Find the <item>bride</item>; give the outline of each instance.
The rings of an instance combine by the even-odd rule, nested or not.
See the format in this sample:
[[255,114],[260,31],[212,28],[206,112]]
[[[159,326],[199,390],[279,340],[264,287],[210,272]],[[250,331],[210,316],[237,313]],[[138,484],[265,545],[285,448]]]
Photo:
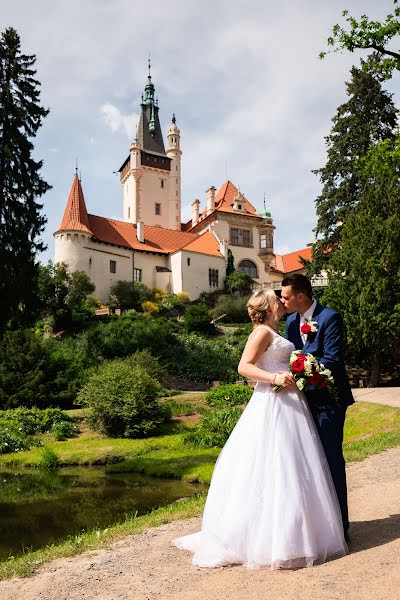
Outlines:
[[[293,376],[287,371],[293,344],[277,334],[278,322],[285,312],[283,306],[271,289],[256,291],[247,303],[249,315],[254,324],[254,329],[248,339],[237,370],[241,375],[257,381],[253,395],[220,454],[215,466],[204,511],[201,531],[173,540],[175,546],[194,552],[192,564],[204,567],[219,567],[227,565],[242,564],[249,568],[296,568],[305,567],[347,554],[339,505],[324,452],[303,394],[297,389]],[[282,385],[283,389],[277,393],[272,391],[272,384]]]

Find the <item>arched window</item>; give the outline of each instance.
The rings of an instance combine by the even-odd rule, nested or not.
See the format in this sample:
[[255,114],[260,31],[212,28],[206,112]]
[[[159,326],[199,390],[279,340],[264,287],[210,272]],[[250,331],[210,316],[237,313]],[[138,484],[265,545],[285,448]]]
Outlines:
[[256,264],[252,261],[248,259],[244,259],[239,263],[238,268],[239,271],[245,273],[251,277],[253,278],[257,278],[258,277]]

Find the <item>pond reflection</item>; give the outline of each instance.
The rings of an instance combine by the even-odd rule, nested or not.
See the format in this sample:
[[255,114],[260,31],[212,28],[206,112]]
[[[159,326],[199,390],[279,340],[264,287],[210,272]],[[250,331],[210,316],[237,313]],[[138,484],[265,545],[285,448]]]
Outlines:
[[26,548],[34,549],[57,542],[71,535],[97,528],[105,528],[135,514],[141,515],[156,507],[168,504],[182,497],[186,497],[205,490],[205,486],[200,484],[192,484],[178,480],[150,477],[133,473],[106,473],[102,467],[84,467],[80,468],[64,468],[56,472],[38,471],[0,471],[0,559],[21,553]]

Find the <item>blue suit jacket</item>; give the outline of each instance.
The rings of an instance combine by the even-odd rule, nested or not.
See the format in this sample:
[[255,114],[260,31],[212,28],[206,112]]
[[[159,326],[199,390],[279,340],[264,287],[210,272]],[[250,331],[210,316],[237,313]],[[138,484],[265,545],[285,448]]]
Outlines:
[[[308,336],[304,345],[300,333],[300,313],[293,313],[287,318],[286,329],[286,338],[294,344],[296,349],[312,354],[321,363],[331,370],[339,396],[341,404],[345,406],[352,404],[354,400],[347,376],[344,363],[343,338],[343,324],[340,315],[334,310],[317,303],[311,319],[317,323],[317,332]],[[314,400],[321,404],[329,401],[329,394],[325,391],[317,391],[310,389],[306,394],[310,402]]]

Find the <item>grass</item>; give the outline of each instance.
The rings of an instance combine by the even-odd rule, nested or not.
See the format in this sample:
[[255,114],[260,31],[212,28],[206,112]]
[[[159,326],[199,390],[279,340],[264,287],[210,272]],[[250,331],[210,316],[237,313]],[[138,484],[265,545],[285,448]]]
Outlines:
[[360,461],[374,454],[378,453],[395,446],[400,445],[400,409],[381,405],[360,402],[356,402],[354,405],[350,406],[347,412],[344,435],[344,454],[347,462]]
[[[46,440],[46,447],[54,452],[61,466],[98,464],[107,465],[107,471],[118,472],[137,472],[164,477],[174,477],[189,481],[209,483],[220,448],[194,449],[183,444],[183,437],[190,424],[182,417],[182,422],[173,424],[162,436],[138,440],[111,439],[87,429],[78,437],[61,442]],[[0,562],[0,578],[8,578],[15,575],[24,576],[30,575],[38,566],[55,558],[75,555],[89,549],[104,547],[114,540],[125,535],[139,533],[149,527],[154,527],[174,520],[187,518],[200,514],[204,504],[204,497],[194,497],[156,510],[139,518],[132,517],[123,523],[104,530],[98,530],[73,537],[62,543],[35,551],[29,551],[23,555]],[[358,402],[348,409],[345,429],[344,444],[345,457],[348,462],[357,461],[400,444],[400,409],[366,403]],[[35,448],[31,450],[11,455],[0,455],[0,466],[8,467],[39,466],[43,453],[43,449]],[[173,397],[178,404],[197,402],[199,411],[205,394],[201,392],[190,392]]]

